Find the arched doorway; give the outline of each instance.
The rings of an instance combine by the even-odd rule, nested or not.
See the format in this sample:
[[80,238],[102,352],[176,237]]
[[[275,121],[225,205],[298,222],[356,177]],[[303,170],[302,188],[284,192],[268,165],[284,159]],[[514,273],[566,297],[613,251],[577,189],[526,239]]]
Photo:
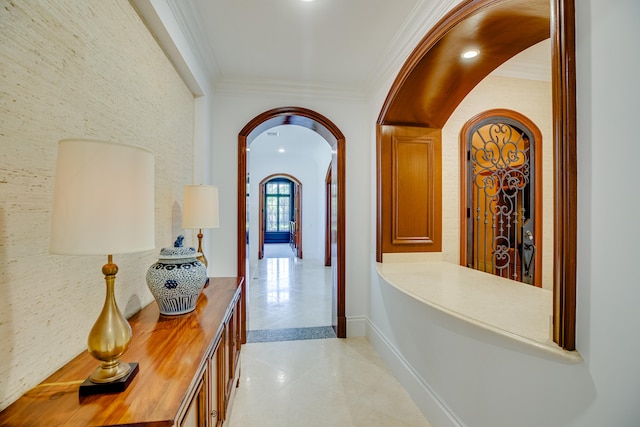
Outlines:
[[[248,215],[247,208],[247,185],[248,179],[247,150],[255,138],[266,130],[279,125],[298,125],[314,131],[324,138],[330,146],[332,151],[331,167],[332,173],[331,198],[334,206],[331,217],[331,244],[333,301],[332,302],[332,325],[338,338],[346,338],[345,272],[345,138],[341,131],[328,119],[315,111],[299,107],[283,107],[267,111],[255,117],[242,129],[238,136],[238,232],[237,236],[238,260],[237,270],[239,276],[245,277],[243,304],[246,304],[247,274],[247,243],[248,239],[247,230]],[[243,306],[241,319],[243,335],[242,341],[246,343],[246,306]]]
[[276,242],[290,244],[296,258],[303,258],[302,245],[302,185],[299,180],[289,174],[275,174],[267,177],[262,180],[259,187],[261,192],[259,212],[261,217],[259,223],[259,236],[258,259],[262,259],[264,255],[264,244]]
[[464,126],[460,135],[461,206],[460,263],[465,266],[521,282],[541,287],[542,245],[542,133],[530,119],[518,112],[504,109],[497,109],[483,112],[469,120]]

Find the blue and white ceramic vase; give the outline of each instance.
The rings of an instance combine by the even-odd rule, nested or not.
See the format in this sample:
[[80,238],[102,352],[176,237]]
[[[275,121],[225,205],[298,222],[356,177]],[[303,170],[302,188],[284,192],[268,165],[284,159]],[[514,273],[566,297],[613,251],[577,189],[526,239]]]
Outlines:
[[161,249],[159,260],[148,269],[146,277],[147,284],[158,304],[160,313],[164,315],[178,315],[188,313],[194,310],[199,296],[205,284],[207,277],[207,268],[196,258],[199,254],[194,248],[178,247]]

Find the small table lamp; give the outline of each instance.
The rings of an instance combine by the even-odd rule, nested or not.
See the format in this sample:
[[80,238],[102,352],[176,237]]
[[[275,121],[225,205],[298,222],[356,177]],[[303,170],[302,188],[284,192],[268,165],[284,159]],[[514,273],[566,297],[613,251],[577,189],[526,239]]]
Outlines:
[[79,389],[82,395],[124,390],[138,371],[137,363],[128,364],[120,362],[119,358],[128,349],[132,334],[131,327],[117,306],[114,294],[115,276],[119,268],[112,261],[112,255],[151,250],[155,248],[154,215],[154,157],[150,151],[132,146],[95,140],[77,139],[67,139],[59,141],[50,245],[50,253],[69,255],[107,255],[108,259],[102,269],[106,283],[106,296],[103,308],[88,337],[88,352],[102,363]]
[[198,251],[201,255],[198,258],[206,267],[208,264],[202,248],[202,229],[219,227],[218,198],[218,187],[210,185],[190,185],[184,187],[183,204],[183,219],[182,224],[185,229],[193,228],[199,229],[198,238]]

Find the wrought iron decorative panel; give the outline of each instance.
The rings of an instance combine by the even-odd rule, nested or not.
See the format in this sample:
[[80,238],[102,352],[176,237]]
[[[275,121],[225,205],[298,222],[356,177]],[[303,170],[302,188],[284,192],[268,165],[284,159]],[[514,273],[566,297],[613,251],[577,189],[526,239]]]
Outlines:
[[467,258],[470,267],[511,279],[527,283],[533,283],[535,247],[533,243],[533,220],[535,201],[533,151],[535,146],[531,132],[520,123],[512,119],[504,117],[490,117],[475,125],[467,137],[468,197]]

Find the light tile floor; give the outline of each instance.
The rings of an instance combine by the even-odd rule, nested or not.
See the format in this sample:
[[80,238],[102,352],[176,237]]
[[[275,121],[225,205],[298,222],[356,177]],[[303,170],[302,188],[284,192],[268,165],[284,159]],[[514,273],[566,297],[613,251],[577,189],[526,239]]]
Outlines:
[[240,384],[237,388],[229,422],[229,427],[313,427],[318,426],[353,427],[430,427],[429,423],[387,368],[364,337],[246,344],[241,351],[242,365]]
[[[364,337],[320,339],[276,342],[259,342],[243,345],[241,355],[241,376],[228,423],[228,427],[312,427],[316,426],[347,427],[431,427],[428,422]],[[258,273],[250,285],[249,329],[293,328],[330,325],[331,293],[330,270],[316,260],[272,259],[265,258],[260,263]]]
[[258,264],[249,286],[247,330],[279,329],[321,326],[331,326],[331,267],[325,267],[321,260],[289,258],[263,258]]

